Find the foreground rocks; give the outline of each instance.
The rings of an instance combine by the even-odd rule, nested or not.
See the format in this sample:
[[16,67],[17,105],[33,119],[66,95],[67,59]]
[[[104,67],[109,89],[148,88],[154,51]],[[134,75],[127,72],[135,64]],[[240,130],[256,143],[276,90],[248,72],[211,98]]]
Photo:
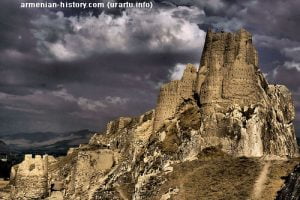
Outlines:
[[[162,86],[156,108],[138,117],[123,117],[108,123],[106,131],[102,133],[96,133],[87,144],[74,149],[70,149],[66,157],[48,160],[43,165],[39,165],[32,174],[30,165],[24,172],[24,162],[14,168],[15,172],[12,183],[11,198],[16,199],[36,199],[40,198],[85,200],[112,199],[206,199],[209,195],[209,199],[247,199],[253,197],[252,189],[264,165],[264,160],[279,160],[283,165],[291,166],[280,172],[280,176],[267,179],[277,184],[266,183],[271,186],[265,190],[270,192],[259,194],[266,199],[272,199],[284,182],[279,177],[284,176],[296,165],[298,153],[293,122],[295,115],[291,94],[285,86],[275,85],[269,85],[259,69],[257,52],[252,44],[251,34],[242,29],[235,33],[218,33],[208,32],[199,70],[189,64],[186,69],[181,80],[173,81]],[[31,180],[35,176],[35,180],[30,184],[25,184],[27,180]],[[284,163],[289,158],[291,163]]]
[[300,165],[297,165],[292,173],[286,178],[286,182],[284,187],[279,191],[276,200],[296,200],[300,199]]

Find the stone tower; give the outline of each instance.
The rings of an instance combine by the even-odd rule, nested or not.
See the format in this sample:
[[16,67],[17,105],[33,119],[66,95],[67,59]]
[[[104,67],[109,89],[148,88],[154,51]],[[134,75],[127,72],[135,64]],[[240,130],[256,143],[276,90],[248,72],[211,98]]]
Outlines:
[[48,190],[48,156],[46,155],[43,156],[37,155],[33,158],[32,154],[26,154],[23,162],[18,165],[17,170],[15,176],[15,190],[14,195],[15,193],[14,199],[40,199],[47,196]]
[[199,93],[201,103],[205,109],[211,110],[221,106],[224,109],[233,104],[237,104],[241,106],[261,103],[265,104],[266,98],[265,92],[266,86],[266,82],[258,68],[258,59],[257,52],[252,43],[252,37],[250,33],[243,29],[242,29],[235,33],[226,33],[222,32],[218,33],[214,33],[210,31],[207,32],[206,40],[201,60],[200,69],[197,75],[197,79],[196,92]]
[[155,113],[154,126],[154,131],[158,131],[163,124],[165,120],[175,118],[181,112],[179,108],[190,99],[199,107],[200,129],[198,130],[201,138],[200,147],[204,148],[208,146],[222,146],[222,150],[230,154],[238,156],[259,157],[268,155],[281,157],[286,156],[294,157],[298,154],[294,128],[292,122],[295,116],[294,107],[292,100],[291,94],[285,86],[269,85],[265,79],[259,68],[257,51],[252,43],[252,35],[244,29],[241,29],[235,33],[215,32],[208,30],[198,72],[193,66],[188,65],[181,80],[171,82],[163,85],[161,88]]

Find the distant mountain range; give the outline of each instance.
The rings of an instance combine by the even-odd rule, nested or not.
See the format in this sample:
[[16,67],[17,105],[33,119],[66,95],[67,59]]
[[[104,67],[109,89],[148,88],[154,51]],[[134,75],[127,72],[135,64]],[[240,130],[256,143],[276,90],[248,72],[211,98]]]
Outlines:
[[0,149],[2,149],[2,145],[9,147],[13,151],[28,153],[36,153],[41,154],[45,153],[52,154],[65,154],[70,147],[75,147],[81,144],[88,143],[89,140],[94,133],[94,132],[87,129],[84,130],[67,132],[62,133],[46,132],[24,133],[19,133],[10,135],[6,135],[0,136],[0,139],[5,142],[0,143]]
[[5,154],[9,152],[10,150],[8,145],[2,141],[0,139],[0,154],[6,153]]

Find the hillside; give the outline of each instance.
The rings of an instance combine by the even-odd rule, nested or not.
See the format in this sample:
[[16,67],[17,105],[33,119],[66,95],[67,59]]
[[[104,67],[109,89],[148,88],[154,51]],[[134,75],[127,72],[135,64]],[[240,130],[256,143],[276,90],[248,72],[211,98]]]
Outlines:
[[257,51],[252,43],[252,36],[247,30],[242,29],[234,33],[216,32],[208,31],[199,69],[188,63],[181,79],[162,85],[156,108],[136,117],[121,117],[108,123],[105,133],[96,133],[87,144],[69,150],[67,156],[55,159],[51,156],[38,156],[26,155],[23,162],[13,168],[12,185],[14,189],[10,194],[13,199],[39,199],[43,198],[54,199],[74,199],[91,200],[108,199],[112,200],[127,199],[141,200],[196,199],[226,199],[230,200],[251,199],[274,199],[284,183],[283,177],[288,175],[299,162],[298,148],[293,123],[295,116],[295,110],[290,91],[284,85],[272,85],[268,83],[259,68]]

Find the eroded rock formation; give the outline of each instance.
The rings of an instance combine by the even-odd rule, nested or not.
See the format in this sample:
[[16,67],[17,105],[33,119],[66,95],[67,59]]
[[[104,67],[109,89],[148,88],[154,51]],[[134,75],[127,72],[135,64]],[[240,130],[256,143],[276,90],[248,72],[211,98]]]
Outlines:
[[[70,150],[67,156],[51,163],[48,168],[47,181],[44,192],[40,194],[40,199],[48,190],[48,199],[55,199],[59,198],[68,199],[92,200],[101,199],[167,199],[171,198],[180,199],[187,195],[198,199],[208,194],[203,194],[203,189],[198,191],[200,195],[188,193],[190,189],[186,183],[188,178],[193,182],[193,177],[212,169],[212,173],[232,175],[232,171],[239,170],[246,175],[241,178],[245,184],[253,185],[261,165],[257,158],[278,159],[295,158],[298,154],[293,122],[295,115],[291,94],[285,86],[269,85],[260,71],[258,65],[258,56],[251,39],[251,34],[242,29],[235,33],[215,33],[208,31],[199,69],[189,64],[184,72],[182,79],[165,84],[161,88],[156,109],[134,118],[123,117],[108,123],[105,133],[98,133],[93,136],[88,144]],[[250,199],[252,187],[248,189],[233,192],[230,199]],[[16,171],[15,185],[18,189],[18,180],[25,178],[20,167]],[[229,183],[219,187],[224,187],[232,184],[241,187],[238,183],[240,176],[235,176],[232,183],[226,178]],[[196,181],[200,186],[213,185],[217,183],[200,183]],[[24,190],[32,190],[29,186],[23,185]],[[204,172],[198,165],[206,166]],[[13,195],[23,195],[15,190]],[[210,161],[215,155],[219,160]],[[22,199],[28,199],[24,194]],[[180,180],[179,176],[186,177]],[[203,174],[207,177],[214,176]],[[242,161],[237,157],[243,157]],[[227,168],[231,170],[226,173]]]
[[156,132],[164,123],[164,121],[173,117],[178,113],[178,109],[186,100],[198,101],[200,112],[199,116],[201,125],[200,130],[200,134],[205,142],[202,147],[221,145],[223,150],[231,154],[239,156],[252,156],[256,157],[265,156],[287,156],[292,157],[297,154],[297,146],[295,138],[294,128],[292,122],[295,116],[294,106],[292,101],[291,94],[285,86],[277,85],[269,85],[259,69],[257,52],[252,43],[252,35],[243,28],[236,33],[215,33],[208,31],[199,69],[197,73],[194,67],[189,65],[184,73],[183,78],[179,81],[173,81],[162,86],[156,110],[156,115],[154,129]]

